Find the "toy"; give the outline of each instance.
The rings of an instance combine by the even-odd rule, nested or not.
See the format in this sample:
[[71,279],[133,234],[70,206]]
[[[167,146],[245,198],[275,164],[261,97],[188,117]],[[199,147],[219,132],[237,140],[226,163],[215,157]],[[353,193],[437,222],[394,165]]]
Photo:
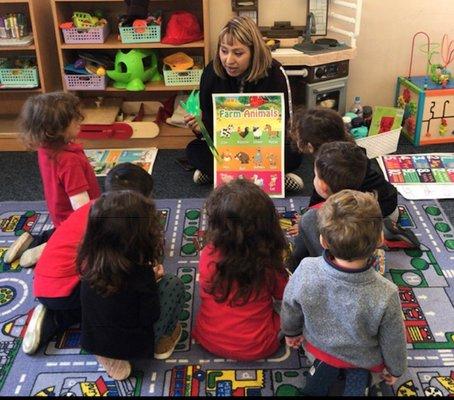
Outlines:
[[[397,106],[404,109],[404,113],[402,133],[415,145],[421,145],[454,142],[454,83],[450,81],[451,73],[446,69],[454,59],[453,41],[448,43],[447,35],[443,36],[441,51],[438,51],[439,45],[431,42],[429,36],[424,32],[417,32],[413,38],[408,77],[398,77],[395,102]],[[426,76],[411,76],[415,40],[418,35],[424,35],[427,41],[422,50],[427,56]],[[433,55],[440,53],[442,63],[432,63]]]
[[[156,52],[148,49],[132,49],[126,52],[120,50],[116,53],[114,70],[107,70],[106,72],[109,78],[115,81],[114,87],[122,89],[123,88],[132,91],[140,91],[145,89],[144,83],[148,81],[159,81],[163,79],[159,73],[157,67],[158,65]],[[149,65],[149,67],[145,67],[145,65]],[[145,63],[144,60],[148,58]]]

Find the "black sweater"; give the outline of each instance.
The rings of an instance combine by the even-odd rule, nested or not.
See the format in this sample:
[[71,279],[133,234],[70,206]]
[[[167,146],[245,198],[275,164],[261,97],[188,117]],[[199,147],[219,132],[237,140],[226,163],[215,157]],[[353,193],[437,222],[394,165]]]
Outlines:
[[[202,112],[202,119],[209,133],[212,135],[213,129],[213,113],[212,94],[219,93],[240,93],[241,80],[235,77],[228,76],[224,79],[216,75],[211,61],[204,69],[200,82],[200,105]],[[272,64],[268,71],[268,76],[261,79],[256,82],[245,82],[242,92],[247,94],[252,93],[284,93],[285,115],[286,124],[289,119],[291,104],[289,101],[289,90],[286,77],[279,62],[273,59]]]
[[[386,217],[392,213],[397,207],[397,191],[395,187],[384,178],[383,173],[372,168],[371,161],[372,160],[368,159],[367,166],[366,175],[362,184],[359,190],[363,192],[376,192],[383,217]],[[310,201],[309,206],[322,202],[323,200],[314,189]],[[362,150],[366,153],[365,149]]]
[[153,358],[154,352],[154,337],[153,324],[159,319],[160,309],[157,286],[152,268],[137,266],[129,277],[127,286],[120,292],[107,297],[102,297],[85,282],[81,282],[82,327],[81,344],[82,348],[94,354],[112,358],[128,360],[132,358]]

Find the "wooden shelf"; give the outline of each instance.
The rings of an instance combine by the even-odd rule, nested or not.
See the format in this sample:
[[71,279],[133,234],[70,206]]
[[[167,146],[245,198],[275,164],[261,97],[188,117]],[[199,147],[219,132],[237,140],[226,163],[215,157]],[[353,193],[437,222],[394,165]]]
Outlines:
[[[89,140],[83,139],[81,141],[85,149],[121,148],[138,148],[157,147],[160,149],[167,149],[184,148],[190,141],[194,139],[194,135],[191,130],[184,128],[180,128],[166,124],[160,126],[160,132],[157,137],[150,139],[135,139],[131,138],[127,140],[104,139],[102,140]],[[0,148],[3,151],[22,151],[27,150],[18,138],[15,123],[16,116],[0,116]]]
[[31,93],[31,94],[35,93],[39,93],[43,92],[43,89],[39,87],[37,88],[8,88],[0,88],[0,93]]
[[104,43],[82,43],[72,44],[62,43],[60,47],[65,50],[92,49],[106,50],[107,49],[119,49],[142,48],[170,49],[183,48],[204,48],[205,44],[203,40],[180,45],[176,46],[174,45],[170,45],[158,42],[140,43],[123,43],[117,39],[117,34],[111,32],[107,39]]
[[13,4],[22,3],[29,3],[29,0],[2,0],[1,3]]
[[[146,83],[146,86],[145,91],[170,91],[191,90],[198,89],[199,85],[190,85],[170,86],[166,86],[163,81],[159,81],[161,82],[150,82]],[[125,89],[120,89],[110,86],[106,88],[106,91],[111,92],[130,92]]]
[[30,44],[32,45],[16,46],[0,46],[0,51],[25,51],[30,50],[34,51],[36,48],[34,44]]

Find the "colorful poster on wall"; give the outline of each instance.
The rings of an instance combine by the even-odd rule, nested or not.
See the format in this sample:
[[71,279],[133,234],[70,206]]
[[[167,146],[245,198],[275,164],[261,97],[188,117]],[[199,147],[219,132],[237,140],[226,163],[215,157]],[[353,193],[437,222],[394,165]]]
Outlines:
[[140,166],[151,175],[158,149],[153,147],[154,148],[140,149],[100,149],[84,150],[87,157],[95,172],[95,176],[106,176],[109,171],[117,164],[129,162]]
[[214,158],[214,183],[215,187],[231,181],[236,178],[250,179],[272,197],[283,198],[285,195],[284,174],[285,111],[283,94],[273,93],[255,93],[253,94],[213,94],[214,123],[214,145],[218,152],[219,156]]

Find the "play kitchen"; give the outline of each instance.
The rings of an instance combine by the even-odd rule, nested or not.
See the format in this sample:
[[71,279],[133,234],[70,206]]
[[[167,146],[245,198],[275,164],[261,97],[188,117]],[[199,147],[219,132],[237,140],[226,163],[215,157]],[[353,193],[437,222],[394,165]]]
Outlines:
[[[270,27],[261,23],[264,17],[259,18],[259,8],[265,10],[268,4],[267,0],[247,1],[232,1],[233,9],[240,15],[247,15],[255,19],[258,24],[266,43],[271,50],[274,58],[281,62],[289,78],[294,106],[303,105],[307,107],[321,106],[334,109],[343,114],[346,110],[346,97],[349,68],[349,60],[356,56],[355,41],[359,31],[359,25],[361,10],[361,0],[346,3],[338,0],[301,0],[302,10],[305,15],[305,26],[292,26],[290,21],[273,20]],[[346,23],[351,27],[346,29]],[[277,17],[274,13],[272,18]]]

